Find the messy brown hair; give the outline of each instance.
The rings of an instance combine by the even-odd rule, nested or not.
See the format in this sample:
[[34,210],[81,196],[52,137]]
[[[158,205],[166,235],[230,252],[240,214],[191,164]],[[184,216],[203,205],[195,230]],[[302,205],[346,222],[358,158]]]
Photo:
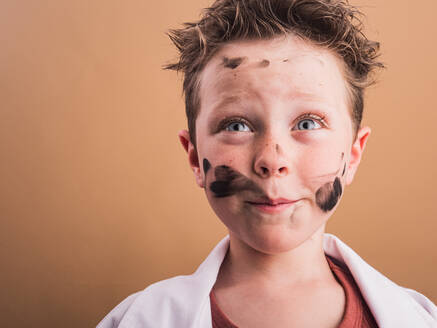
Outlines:
[[200,103],[199,94],[199,75],[211,57],[226,43],[230,41],[253,39],[267,39],[277,36],[291,33],[299,37],[331,50],[344,60],[344,76],[347,82],[354,129],[356,134],[360,126],[364,104],[363,97],[364,89],[374,83],[373,72],[375,68],[384,66],[377,59],[379,55],[379,42],[368,40],[363,31],[363,25],[360,19],[363,15],[357,8],[352,6],[345,0],[216,0],[211,7],[205,9],[199,21],[185,23],[183,28],[169,30],[168,35],[179,51],[179,60],[175,63],[168,64],[163,68],[184,72],[184,78],[183,87],[190,140],[196,147],[195,123],[199,110]]

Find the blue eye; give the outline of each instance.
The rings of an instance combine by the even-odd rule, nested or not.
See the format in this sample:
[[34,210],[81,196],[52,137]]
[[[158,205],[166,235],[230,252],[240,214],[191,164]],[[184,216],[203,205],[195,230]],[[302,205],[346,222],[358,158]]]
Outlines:
[[225,129],[226,131],[237,132],[250,132],[250,129],[246,123],[236,121],[234,122],[229,123],[231,124],[226,125]]
[[298,122],[296,126],[296,129],[294,127],[293,130],[297,130],[312,130],[321,128],[321,124],[316,120],[306,118],[308,119],[303,119]]

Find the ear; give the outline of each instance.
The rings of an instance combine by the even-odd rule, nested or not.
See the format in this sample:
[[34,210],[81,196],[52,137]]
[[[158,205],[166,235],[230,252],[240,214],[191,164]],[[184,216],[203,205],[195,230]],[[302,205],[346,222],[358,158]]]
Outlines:
[[353,144],[351,148],[350,159],[345,180],[347,186],[352,183],[354,177],[357,170],[362,157],[363,152],[365,148],[369,135],[370,137],[371,130],[369,127],[365,126],[358,131],[356,139]]
[[181,130],[178,134],[179,139],[183,147],[187,153],[188,157],[189,164],[195,176],[196,182],[201,188],[205,188],[204,178],[201,171],[197,151],[192,143],[190,139],[189,132],[186,130]]

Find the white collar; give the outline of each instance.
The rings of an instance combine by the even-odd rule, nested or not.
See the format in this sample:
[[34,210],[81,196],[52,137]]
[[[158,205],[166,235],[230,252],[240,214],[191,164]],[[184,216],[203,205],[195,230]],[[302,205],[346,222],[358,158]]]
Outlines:
[[[346,264],[353,276],[366,302],[380,327],[407,328],[425,328],[436,327],[437,310],[434,304],[424,296],[416,292],[400,286],[396,284],[370,266],[357,254],[337,237],[325,232],[323,242],[323,248],[326,254],[331,256]],[[197,311],[190,312],[196,314],[195,327],[206,327],[211,321],[209,294],[216,280],[220,267],[229,247],[229,234],[220,241],[209,255],[193,274],[193,278],[199,283],[197,296],[204,301],[197,303],[202,307]]]

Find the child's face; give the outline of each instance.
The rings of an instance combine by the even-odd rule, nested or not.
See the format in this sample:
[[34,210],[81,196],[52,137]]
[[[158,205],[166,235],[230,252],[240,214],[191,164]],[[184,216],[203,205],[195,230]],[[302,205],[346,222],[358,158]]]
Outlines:
[[366,127],[359,130],[357,139],[353,140],[353,130],[345,81],[338,59],[330,52],[312,45],[295,37],[289,36],[269,40],[237,41],[225,45],[207,64],[200,76],[200,111],[196,121],[197,153],[190,142],[186,131],[181,132],[180,137],[188,153],[199,186],[204,187],[208,199],[213,209],[229,230],[232,238],[237,238],[254,248],[267,253],[277,253],[292,249],[318,232],[322,233],[343,192],[345,185],[351,183],[361,157],[370,129]]

